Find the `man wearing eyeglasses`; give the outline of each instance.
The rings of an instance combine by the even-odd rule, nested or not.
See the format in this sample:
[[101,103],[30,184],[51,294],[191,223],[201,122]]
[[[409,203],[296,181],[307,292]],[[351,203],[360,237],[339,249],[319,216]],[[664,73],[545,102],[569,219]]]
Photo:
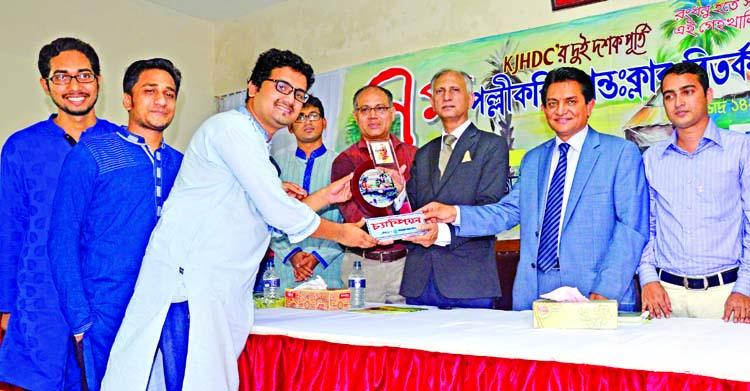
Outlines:
[[[173,189],[147,247],[134,293],[113,346],[102,386],[103,390],[146,390],[150,378],[154,389],[181,390],[236,390],[239,386],[237,359],[245,346],[253,321],[252,287],[260,263],[268,247],[272,232],[283,231],[294,244],[310,236],[362,247],[373,246],[377,241],[360,229],[362,224],[338,224],[321,218],[313,211],[349,197],[346,180],[331,185],[307,197],[303,203],[285,193],[275,168],[269,159],[270,141],[274,134],[297,119],[308,97],[307,90],[314,81],[313,68],[292,52],[272,49],[260,55],[248,82],[248,100],[244,107],[212,116],[203,123],[191,140]],[[174,348],[190,352],[180,369],[185,379],[178,383],[156,384],[158,376],[150,377],[151,370],[160,371],[163,361],[153,359],[157,350],[168,356]],[[184,346],[161,349],[159,341],[166,326],[165,322],[183,323],[190,332]],[[176,307],[187,307],[188,311],[180,311],[181,320],[168,314]]]
[[47,249],[47,239],[52,203],[63,160],[76,142],[98,135],[117,132],[118,126],[97,117],[94,110],[101,82],[99,57],[90,45],[76,38],[58,38],[43,47],[38,56],[39,81],[43,90],[57,107],[57,112],[44,121],[39,122],[15,133],[5,143],[2,150],[0,184],[0,317],[10,317],[6,335],[0,346],[0,380],[26,389],[39,390],[61,390],[71,383],[65,381],[65,366],[76,366],[72,353],[72,338],[60,308],[58,296],[51,277]]
[[[361,133],[361,138],[338,156],[333,163],[331,177],[333,182],[351,174],[362,164],[370,160],[367,141],[390,140],[394,148],[398,162],[405,170],[403,175],[406,182],[409,178],[409,173],[417,148],[402,142],[390,132],[395,116],[392,93],[381,86],[368,85],[361,88],[354,94],[353,103],[354,107],[353,115]],[[342,280],[347,280],[353,268],[353,261],[360,261],[367,280],[366,301],[377,303],[403,303],[405,299],[399,293],[407,250],[404,244],[398,242],[384,246],[377,246],[371,249],[348,247],[342,265]],[[361,209],[354,199],[338,204],[346,222],[353,222],[373,216],[366,210]],[[400,209],[400,213],[408,213],[412,209],[407,201]]]
[[[281,180],[295,183],[301,186],[308,195],[329,185],[332,162],[336,155],[323,144],[322,135],[326,125],[324,108],[320,99],[311,95],[304,105],[297,119],[288,126],[289,132],[295,136],[298,148],[274,155],[274,157],[281,169]],[[329,288],[341,288],[343,284],[340,275],[341,262],[343,255],[341,247],[334,241],[315,238],[308,238],[293,245],[285,235],[272,238],[271,244],[277,263],[276,268],[280,276],[282,293],[286,288],[291,288],[314,275],[321,276]],[[318,211],[319,216],[335,222],[343,222],[342,217],[336,205],[329,205]]]
[[[443,129],[442,134],[419,149],[416,155],[407,187],[409,197],[416,209],[434,201],[448,204],[481,205],[495,203],[503,197],[508,169],[508,147],[505,139],[495,134],[479,130],[469,119],[469,111],[474,101],[472,78],[465,72],[444,68],[431,79],[432,107],[440,119]],[[458,237],[448,224],[431,224],[428,233],[408,239],[417,245],[410,244],[401,289],[409,304],[443,307],[494,308],[494,298],[501,295],[494,248],[495,235],[485,235],[473,238]]]

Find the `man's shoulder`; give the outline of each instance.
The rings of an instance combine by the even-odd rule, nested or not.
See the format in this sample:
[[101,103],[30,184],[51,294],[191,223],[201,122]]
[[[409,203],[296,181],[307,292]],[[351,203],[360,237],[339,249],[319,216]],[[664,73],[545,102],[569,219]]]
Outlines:
[[524,159],[541,154],[547,153],[548,150],[550,145],[548,144],[552,143],[552,145],[554,145],[555,139],[551,139],[545,141],[531,149],[526,152],[524,156]]
[[716,127],[722,139],[729,140],[729,143],[748,143],[750,140],[750,135],[743,133],[726,129]]
[[108,133],[115,132],[122,127],[105,119],[97,118],[97,122],[92,128],[99,132],[104,132]]
[[407,144],[403,142],[402,141],[399,145],[399,147],[403,149],[406,152],[413,154],[417,152],[418,149],[419,148],[411,144]]
[[279,151],[273,154],[273,158],[282,170],[284,173],[290,166],[294,164],[296,160],[300,160],[296,155],[296,147],[290,147]]
[[439,146],[441,142],[441,136],[439,136],[432,139],[417,149],[416,154],[417,156],[421,156],[425,154],[430,148],[435,146],[436,144]]
[[171,157],[177,159],[181,160],[184,156],[184,154],[180,151],[170,145],[166,143],[163,144],[164,153],[165,153]]
[[236,110],[229,110],[223,112],[212,115],[204,121],[202,126],[207,125],[215,125],[231,123],[249,123],[249,118],[245,115]]
[[597,131],[593,129],[588,130],[594,134],[598,138],[599,144],[609,148],[626,149],[626,148],[637,149],[637,145],[631,141],[627,140],[622,137],[609,134],[602,133]]
[[646,149],[643,153],[642,157],[644,161],[655,159],[659,154],[663,153],[672,141],[669,138],[664,140],[659,141],[654,144]]
[[16,131],[7,139],[5,145],[16,145],[39,139],[39,138],[48,137],[55,133],[55,130],[59,130],[50,119],[47,120],[39,121],[24,128]]
[[359,140],[348,147],[336,156],[333,159],[333,165],[341,164],[345,162],[349,162],[353,160],[353,156],[358,156],[359,150]]
[[265,143],[264,135],[260,132],[256,132],[250,118],[246,115],[236,110],[231,110],[219,113],[211,116],[204,120],[193,135],[187,149],[190,150],[191,146],[216,143],[220,143],[220,140],[225,141],[232,134],[240,134],[255,138],[259,143]]
[[117,132],[109,132],[107,133],[103,133],[93,134],[85,138],[81,138],[77,144],[72,149],[70,153],[71,156],[85,154],[89,154],[95,158],[99,156],[110,156],[117,153],[122,150],[121,146],[125,142]]
[[338,156],[340,154],[335,151],[328,149],[327,149],[325,153],[316,159],[316,163],[319,161],[322,165],[326,165],[330,166],[333,162]]
[[402,142],[400,142],[396,147],[396,153],[398,157],[400,164],[406,164],[408,169],[410,169],[414,159],[419,149],[416,146]]
[[494,147],[498,147],[507,146],[507,142],[505,138],[498,134],[491,132],[483,130],[477,128],[477,132],[478,142],[483,145]]
[[118,132],[102,132],[104,133],[89,134],[85,135],[88,137],[82,137],[79,141],[77,145],[84,145],[90,147],[96,146],[98,147],[101,145],[105,146],[113,140],[118,140],[117,142],[122,139],[118,134]]
[[290,147],[279,150],[278,152],[272,154],[273,158],[279,163],[283,160],[291,159],[296,157],[296,153],[297,147]]
[[236,110],[231,110],[219,113],[210,116],[203,121],[196,132],[196,134],[206,132],[207,128],[213,132],[223,130],[242,128],[251,126],[249,118]]

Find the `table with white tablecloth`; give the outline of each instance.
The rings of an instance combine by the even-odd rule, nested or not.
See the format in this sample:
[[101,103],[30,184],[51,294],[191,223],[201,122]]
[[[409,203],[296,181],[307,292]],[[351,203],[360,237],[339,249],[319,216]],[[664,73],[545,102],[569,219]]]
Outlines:
[[644,324],[622,324],[615,330],[533,329],[531,311],[520,312],[468,309],[441,310],[432,308],[421,312],[380,314],[345,311],[328,312],[277,308],[256,311],[256,321],[246,349],[239,361],[243,390],[354,389],[358,390],[423,389],[469,390],[476,389],[702,389],[750,389],[750,366],[746,357],[750,347],[750,325],[729,323],[718,320],[676,318],[657,320]]

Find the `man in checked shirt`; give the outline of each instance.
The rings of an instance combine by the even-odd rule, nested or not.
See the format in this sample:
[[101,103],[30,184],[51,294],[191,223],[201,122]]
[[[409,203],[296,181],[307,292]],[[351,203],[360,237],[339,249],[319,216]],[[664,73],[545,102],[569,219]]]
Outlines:
[[681,317],[720,318],[727,321],[750,323],[750,222],[750,137],[721,129],[709,118],[707,108],[713,98],[713,90],[709,87],[707,71],[697,64],[685,62],[674,65],[665,71],[661,87],[665,111],[674,128],[674,133],[670,138],[651,147],[644,155],[645,172],[650,186],[650,233],[638,269],[642,291],[642,309],[657,318],[675,316]]

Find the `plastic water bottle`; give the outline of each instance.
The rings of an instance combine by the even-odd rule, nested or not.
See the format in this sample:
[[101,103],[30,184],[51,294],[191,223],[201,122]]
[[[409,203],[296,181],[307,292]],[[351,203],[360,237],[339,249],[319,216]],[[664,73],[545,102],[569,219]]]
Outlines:
[[266,304],[270,304],[279,298],[280,282],[280,278],[278,274],[275,269],[274,260],[272,256],[267,260],[267,268],[262,277],[263,281],[263,299]]
[[364,272],[362,270],[361,261],[354,261],[353,266],[353,270],[349,277],[350,303],[350,308],[361,308],[365,306],[365,295],[366,281]]

